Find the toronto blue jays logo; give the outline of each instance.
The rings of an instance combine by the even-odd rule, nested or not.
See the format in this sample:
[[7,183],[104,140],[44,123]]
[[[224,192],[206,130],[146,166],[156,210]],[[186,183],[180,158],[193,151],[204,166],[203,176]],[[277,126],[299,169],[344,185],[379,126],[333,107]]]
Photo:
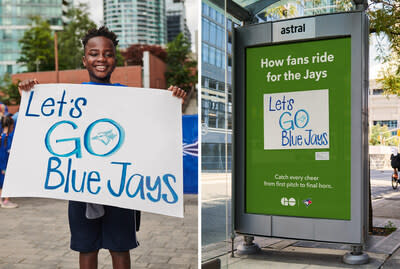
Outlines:
[[312,204],[312,200],[310,199],[305,199],[304,201],[303,199],[303,204],[307,207],[308,207]]
[[113,141],[116,136],[117,138],[117,135],[113,133],[112,129],[109,130],[101,132],[98,132],[98,134],[96,136],[92,137],[92,140],[98,140],[104,144],[104,145],[108,145],[111,141]]

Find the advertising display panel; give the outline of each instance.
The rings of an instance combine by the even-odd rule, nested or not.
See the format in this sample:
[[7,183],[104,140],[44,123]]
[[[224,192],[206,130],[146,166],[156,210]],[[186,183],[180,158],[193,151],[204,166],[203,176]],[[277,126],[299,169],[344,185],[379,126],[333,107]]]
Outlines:
[[290,19],[279,21],[246,25],[233,29],[233,182],[232,198],[234,231],[241,234],[356,244],[365,244],[368,227],[368,118],[368,19],[363,10]]
[[247,213],[337,219],[350,219],[350,173],[351,161],[350,157],[351,129],[351,37],[257,47],[246,48],[246,205]]

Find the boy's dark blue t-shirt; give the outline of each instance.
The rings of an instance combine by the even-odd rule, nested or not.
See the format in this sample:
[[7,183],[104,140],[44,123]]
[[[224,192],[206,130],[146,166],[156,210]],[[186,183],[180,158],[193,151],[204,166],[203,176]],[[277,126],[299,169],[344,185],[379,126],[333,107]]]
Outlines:
[[98,85],[107,86],[121,86],[125,87],[127,86],[119,83],[106,84],[108,83],[89,82],[82,82],[82,84]]

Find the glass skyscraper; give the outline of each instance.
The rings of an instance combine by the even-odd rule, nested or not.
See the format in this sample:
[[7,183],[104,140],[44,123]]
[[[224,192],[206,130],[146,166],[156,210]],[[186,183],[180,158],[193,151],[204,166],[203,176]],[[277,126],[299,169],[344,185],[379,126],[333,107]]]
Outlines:
[[[202,50],[201,69],[202,67],[201,95],[201,116],[203,133],[202,138],[202,170],[221,170],[230,169],[231,161],[232,105],[231,95],[232,91],[231,86],[232,52],[232,21],[224,16],[223,12],[208,1],[202,1],[202,35],[201,40]],[[225,79],[225,70],[227,73]],[[226,21],[226,30],[225,27],[225,19]]]
[[167,28],[167,36],[168,42],[173,41],[179,33],[183,33],[184,37],[191,42],[191,34],[187,25],[186,17],[185,0],[167,0],[166,4]]
[[2,0],[0,3],[0,76],[4,75],[7,72],[11,74],[25,71],[26,69],[21,64],[17,64],[16,62],[20,56],[20,46],[18,42],[24,35],[25,30],[29,29],[30,17],[35,16],[39,16],[49,21],[53,30],[62,30],[62,23],[63,5],[69,5],[70,1],[54,0]]
[[104,23],[109,29],[117,34],[119,38],[119,47],[123,49],[128,47],[132,44],[157,44],[159,45],[166,44],[167,40],[166,23],[165,0],[155,0],[151,1],[143,0],[103,0],[104,18]]

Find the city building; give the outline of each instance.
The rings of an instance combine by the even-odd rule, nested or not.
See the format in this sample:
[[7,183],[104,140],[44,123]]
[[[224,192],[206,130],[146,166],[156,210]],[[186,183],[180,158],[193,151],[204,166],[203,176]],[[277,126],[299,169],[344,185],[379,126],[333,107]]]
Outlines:
[[23,37],[24,33],[30,26],[30,17],[35,16],[40,16],[49,21],[53,30],[61,30],[63,23],[62,19],[63,11],[70,5],[72,1],[62,0],[64,1],[44,0],[39,1],[33,0],[5,0],[0,2],[0,76],[3,76],[6,72],[11,74],[26,71],[26,68],[17,62],[20,56],[20,51],[21,49],[18,41]]
[[202,1],[202,26],[201,47],[202,51],[201,66],[202,70],[201,85],[201,109],[202,135],[202,171],[231,169],[231,145],[232,123],[232,100],[231,96],[232,92],[231,83],[232,59],[232,20],[224,16],[224,12],[214,5],[209,1]]
[[127,48],[133,44],[156,44],[161,45],[166,44],[167,40],[166,29],[167,23],[166,23],[165,0],[155,0],[151,1],[141,0],[103,0],[103,9],[104,23],[109,29],[117,34],[119,39],[119,47],[123,49]]
[[179,33],[183,33],[187,40],[191,41],[191,35],[189,29],[187,25],[185,4],[185,0],[167,0],[166,5],[167,27],[167,38],[168,42],[173,41]]
[[395,95],[390,95],[388,96],[384,95],[383,90],[377,82],[376,80],[370,80],[369,95],[369,127],[379,124],[381,126],[387,125],[388,130],[393,130],[390,136],[397,136],[397,129],[400,128],[400,97]]

